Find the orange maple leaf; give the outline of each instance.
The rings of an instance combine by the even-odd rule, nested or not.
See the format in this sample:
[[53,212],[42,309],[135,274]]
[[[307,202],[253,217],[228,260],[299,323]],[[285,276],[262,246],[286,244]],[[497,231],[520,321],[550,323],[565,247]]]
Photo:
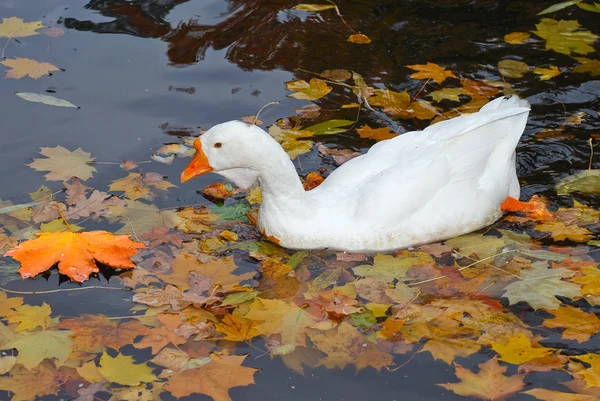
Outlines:
[[51,268],[54,264],[58,263],[59,272],[68,276],[74,281],[82,282],[88,279],[91,273],[100,272],[95,261],[117,268],[130,269],[136,267],[130,258],[135,254],[137,249],[145,247],[142,243],[131,241],[127,235],[114,235],[105,231],[93,231],[89,232],[77,233],[69,232],[55,233],[51,232],[38,234],[38,238],[26,241],[4,253],[22,263],[18,271],[23,278],[33,277]]

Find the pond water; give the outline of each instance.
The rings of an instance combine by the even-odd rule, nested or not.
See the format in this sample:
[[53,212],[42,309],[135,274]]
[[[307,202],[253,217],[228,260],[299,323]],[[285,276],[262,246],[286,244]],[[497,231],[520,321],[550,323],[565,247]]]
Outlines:
[[[223,121],[254,115],[268,102],[280,102],[266,107],[259,116],[266,128],[312,102],[320,107],[319,112],[279,122],[306,127],[333,119],[357,120],[357,107],[341,107],[358,101],[351,88],[329,80],[332,92],[313,101],[291,98],[285,82],[315,78],[325,70],[340,69],[359,73],[369,87],[403,92],[435,106],[438,118],[453,117],[452,110],[469,102],[466,88],[458,103],[447,98],[435,103],[428,94],[444,88],[464,88],[472,81],[484,86],[486,99],[513,92],[532,103],[529,121],[516,153],[523,200],[537,194],[545,197],[551,210],[574,207],[573,200],[597,209],[600,192],[557,195],[555,186],[562,178],[599,165],[590,148],[600,141],[600,85],[598,65],[590,73],[576,69],[583,62],[575,58],[599,59],[600,42],[592,38],[589,52],[566,54],[546,48],[547,41],[532,33],[543,18],[577,21],[583,30],[599,36],[600,14],[574,5],[542,16],[536,14],[554,3],[546,1],[441,0],[437,1],[341,1],[336,3],[343,18],[332,9],[315,12],[293,9],[294,4],[281,0],[94,0],[87,2],[64,0],[3,0],[0,4],[1,18],[17,17],[63,30],[62,36],[39,35],[10,39],[3,50],[6,58],[22,57],[50,63],[62,70],[43,77],[0,80],[2,112],[1,200],[19,204],[31,202],[30,194],[44,184],[53,192],[65,187],[61,181],[46,181],[44,174],[27,166],[43,147],[81,148],[97,160],[95,176],[84,183],[100,190],[129,174],[118,166],[123,159],[140,163],[132,172],[157,173],[176,185],[150,201],[138,200],[171,211],[191,205],[210,207],[223,204],[198,192],[221,178],[210,174],[180,185],[178,176],[189,160],[176,157],[171,165],[148,160],[166,143],[175,143]],[[242,366],[260,369],[254,376],[255,384],[235,387],[228,392],[232,400],[462,400],[466,397],[435,384],[458,382],[453,365],[422,351],[428,339],[392,341],[378,345],[394,362],[356,370],[356,359],[329,366],[309,361],[314,354],[282,358],[272,344],[282,338],[263,334],[247,342],[191,339],[180,348],[197,358],[208,358],[210,353],[248,354]],[[80,286],[54,270],[34,279],[20,280],[13,259],[3,258],[3,286],[30,305],[50,304],[53,318],[67,319],[88,314],[116,317],[148,313],[144,304],[132,302],[133,291],[108,267]],[[373,263],[373,254],[350,262],[331,251],[303,253],[295,275],[268,280],[258,275],[249,284],[262,299],[292,300],[310,310],[316,307],[304,294],[354,282],[352,267]],[[424,306],[433,299],[477,299],[519,319],[543,346],[570,357],[600,355],[600,336],[583,341],[562,338],[560,330],[541,327],[552,312],[532,309],[526,302],[509,304],[495,280],[470,293],[466,290],[425,289]],[[243,274],[263,269],[268,256],[287,263],[293,252],[256,246],[258,237],[251,226],[241,221],[250,206],[243,192],[229,197],[224,204],[230,208],[243,204],[234,218],[216,221],[214,229],[236,231],[240,242],[205,244],[215,234],[209,230],[185,235],[199,254],[223,258],[232,255]],[[480,257],[490,256],[519,242],[563,256],[551,263],[564,263],[565,258],[595,266],[599,258],[587,241],[597,240],[600,230],[596,221],[575,224],[587,230],[583,240],[558,240],[521,221],[501,221],[495,229],[511,231],[515,237]],[[363,103],[356,124],[350,130],[314,139],[330,149],[365,153],[376,141],[356,134],[356,127],[387,127],[394,134],[425,128],[433,119],[403,118]],[[580,370],[600,365],[596,360],[567,360],[528,367],[523,390],[506,395],[512,400],[535,400],[523,392],[533,387],[568,392],[560,383],[583,379]],[[316,143],[293,160],[301,177],[318,170],[324,177],[338,166],[331,156],[323,156]],[[383,323],[401,308],[402,302],[390,302],[391,309],[373,318],[373,326],[355,324],[365,342],[381,344]],[[456,75],[443,83],[409,77],[415,72],[405,66],[430,62],[442,66]],[[89,387],[89,379],[71,376],[72,385],[57,385],[56,391],[38,394],[36,400],[75,399],[79,390]],[[15,91],[41,93],[64,99],[80,107],[75,109],[28,102],[14,95]],[[486,343],[479,351],[456,356],[455,362],[473,371],[496,354]],[[157,391],[134,395],[99,390],[94,399],[174,399],[173,392]],[[590,314],[600,313],[598,293],[586,300],[585,291],[578,297],[559,297],[560,301]],[[88,230],[101,229],[116,233],[126,223],[115,218],[71,220]],[[154,256],[161,262],[142,264],[159,275],[177,255],[172,246],[161,245],[161,256],[143,255],[145,261]],[[446,250],[430,260],[436,267],[471,264],[470,254],[449,254]],[[30,221],[12,231],[3,219],[1,227],[15,239],[23,240],[47,221]],[[499,72],[498,62],[508,59],[524,62],[530,69],[517,78]],[[157,353],[125,345],[120,352],[144,364]],[[217,322],[234,309],[249,308],[244,304],[235,308],[208,307]],[[123,288],[115,291],[96,289],[36,294],[30,292],[82,288],[92,286]],[[532,69],[557,67],[559,74],[543,81]],[[506,43],[505,34],[524,32],[531,36],[520,44]],[[360,32],[372,40],[365,44],[347,41],[349,35]],[[19,392],[1,383],[0,399],[9,399]],[[114,358],[118,350],[100,346],[92,360],[96,365],[104,350]],[[517,375],[524,362],[509,364],[506,376]],[[505,239],[505,231],[484,230],[486,236]],[[600,388],[588,384],[588,397],[600,397]],[[209,396],[196,392],[181,399],[208,400]],[[470,341],[487,331],[482,328],[475,337],[468,335],[451,341]],[[69,360],[66,368],[82,367],[83,360]],[[158,321],[139,320],[148,327],[161,326]],[[138,293],[150,285],[133,281]],[[331,321],[348,323],[348,317],[338,315]],[[447,329],[461,331],[463,321]],[[217,401],[228,400],[221,389]],[[169,313],[168,305],[153,312]],[[338,275],[323,276],[338,268]],[[161,370],[150,362],[155,375]],[[331,282],[315,284],[317,278]],[[0,36],[0,47],[8,39]]]

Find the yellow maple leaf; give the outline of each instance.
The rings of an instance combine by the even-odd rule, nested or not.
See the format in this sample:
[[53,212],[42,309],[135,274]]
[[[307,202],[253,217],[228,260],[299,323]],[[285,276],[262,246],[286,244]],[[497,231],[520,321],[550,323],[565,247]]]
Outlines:
[[34,159],[33,163],[27,165],[37,171],[50,171],[45,176],[46,179],[52,181],[67,181],[73,177],[77,177],[84,181],[92,177],[93,173],[98,170],[88,164],[95,159],[90,157],[90,153],[86,152],[79,148],[74,151],[70,151],[62,146],[58,146],[53,148],[47,147],[41,147],[40,153],[48,158],[42,159]]
[[98,369],[104,378],[112,382],[127,386],[136,386],[143,382],[148,383],[156,380],[156,376],[152,373],[152,369],[144,363],[140,364],[135,364],[132,357],[121,354],[120,353],[114,358],[104,352],[99,362],[100,366]]
[[13,59],[7,59],[0,62],[2,64],[10,68],[6,75],[6,78],[10,78],[19,79],[25,76],[28,76],[32,78],[37,79],[45,75],[51,75],[50,72],[55,71],[59,71],[60,69],[50,63],[40,62],[30,59],[17,57]]
[[549,80],[554,77],[558,76],[561,73],[557,66],[549,66],[551,67],[547,68],[536,67],[533,71],[535,74],[540,75],[540,80],[542,81]]
[[410,77],[416,79],[430,79],[440,84],[447,78],[457,78],[450,70],[446,70],[445,67],[442,67],[434,63],[428,62],[424,65],[417,64],[415,65],[411,65],[405,66],[418,72],[412,74]]
[[225,334],[225,339],[231,341],[246,341],[259,335],[255,321],[242,321],[237,315],[228,314],[223,319],[221,323],[216,323],[215,326],[216,330]]
[[597,401],[598,399],[596,396],[592,395],[577,394],[573,393],[568,393],[557,391],[539,388],[535,388],[522,393],[530,395],[540,400],[547,401]]
[[349,42],[360,44],[366,44],[371,43],[371,39],[366,35],[358,33],[356,33],[350,35],[347,40]]
[[17,38],[31,36],[39,34],[36,30],[43,27],[41,21],[27,22],[26,24],[23,19],[15,17],[11,17],[9,18],[3,18],[3,21],[0,25],[0,37]]
[[529,33],[525,32],[511,32],[513,33],[506,34],[504,37],[504,41],[510,44],[519,44],[523,43],[528,39],[529,39],[531,35]]
[[593,313],[587,313],[577,308],[567,305],[559,308],[551,312],[555,317],[552,319],[547,319],[543,322],[543,326],[551,328],[564,328],[562,335],[562,339],[575,340],[579,342],[584,342],[590,339],[590,337],[600,331],[600,319]]
[[15,309],[23,304],[23,298],[19,297],[14,297],[8,298],[6,293],[0,290],[0,317],[5,317],[17,313]]
[[533,347],[531,339],[527,337],[522,333],[520,333],[516,336],[506,339],[506,343],[491,341],[491,348],[500,355],[500,360],[513,364],[521,364],[550,355],[553,350],[542,347]]
[[499,71],[502,76],[510,78],[519,78],[523,77],[523,75],[529,71],[529,67],[526,63],[516,60],[508,59],[504,59],[506,60],[501,60],[498,64]]
[[582,277],[575,277],[570,280],[579,284],[583,284],[582,293],[595,295],[600,293],[600,271],[597,267],[593,266],[585,266],[581,268],[581,272],[585,275]]
[[332,87],[328,86],[326,82],[320,79],[316,78],[312,78],[309,83],[303,80],[299,80],[288,82],[286,84],[287,89],[296,92],[287,96],[293,98],[307,100],[315,100],[323,97],[332,91]]
[[293,7],[292,8],[296,10],[306,11],[311,12],[318,12],[334,8],[336,7],[334,5],[312,4],[300,4]]
[[574,72],[581,73],[588,73],[594,77],[600,76],[600,60],[597,60],[585,58],[580,58],[574,57],[581,64],[573,69]]
[[378,141],[390,139],[399,135],[391,131],[386,127],[372,128],[368,125],[366,125],[361,128],[357,129],[357,132],[361,138],[372,139]]
[[312,132],[302,130],[298,128],[284,129],[274,124],[269,129],[269,134],[280,143],[291,159],[293,160],[298,156],[310,152],[314,142],[310,139],[304,139],[313,136]]
[[412,101],[407,91],[399,92],[388,90],[380,90],[378,89],[368,99],[370,105],[384,107],[384,112],[393,116],[406,119],[415,118],[424,120],[433,118],[438,114],[437,109],[429,103],[422,101]]
[[578,30],[580,24],[575,20],[563,20],[557,21],[553,19],[543,18],[540,23],[536,25],[537,30],[532,32],[546,41],[546,50],[553,50],[559,53],[569,55],[572,53],[586,54],[594,52],[593,44],[599,37],[588,30]]
[[175,185],[165,180],[159,175],[155,173],[148,173],[143,176],[141,173],[130,173],[125,177],[114,181],[109,187],[109,191],[123,191],[128,199],[135,200],[142,198],[149,200],[151,200],[155,197],[155,193],[153,193],[152,188],[165,191],[172,187],[175,187]]
[[554,221],[547,221],[542,224],[536,226],[536,230],[543,232],[549,232],[554,240],[559,241],[570,240],[576,242],[587,242],[591,238],[592,234],[587,228],[576,226],[578,225],[567,225],[560,221],[556,220]]
[[232,289],[244,280],[252,279],[257,273],[252,271],[237,275],[232,273],[239,268],[234,261],[232,256],[215,259],[203,264],[197,260],[195,256],[183,252],[177,256],[173,264],[173,274],[158,274],[164,281],[176,285],[182,290],[189,288],[189,272],[194,271],[208,278],[212,286],[220,286],[222,292],[226,292]]
[[576,358],[590,365],[590,367],[585,369],[578,372],[577,373],[582,376],[586,383],[586,387],[600,387],[600,355],[590,354],[586,354],[588,355],[579,356]]
[[23,305],[15,308],[16,314],[7,316],[6,319],[9,323],[19,323],[15,331],[19,332],[36,329],[35,328],[40,326],[44,330],[49,327],[51,320],[50,316],[52,311],[50,306],[44,302],[41,306]]
[[94,231],[81,233],[65,232],[58,233],[52,232],[38,234],[38,238],[23,242],[16,247],[8,251],[4,256],[10,256],[22,263],[18,271],[23,278],[33,277],[51,268],[57,262],[59,272],[78,282],[82,282],[88,279],[90,274],[99,271],[95,261],[118,268],[126,269],[136,267],[130,258],[145,244],[131,241],[127,235],[114,235],[105,231]]

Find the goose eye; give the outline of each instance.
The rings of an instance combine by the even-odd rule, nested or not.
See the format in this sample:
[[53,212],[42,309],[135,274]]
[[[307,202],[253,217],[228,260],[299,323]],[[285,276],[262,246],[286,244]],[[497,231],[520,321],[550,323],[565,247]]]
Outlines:
[[222,147],[222,143],[218,142],[213,145],[215,149],[216,148],[220,148]]

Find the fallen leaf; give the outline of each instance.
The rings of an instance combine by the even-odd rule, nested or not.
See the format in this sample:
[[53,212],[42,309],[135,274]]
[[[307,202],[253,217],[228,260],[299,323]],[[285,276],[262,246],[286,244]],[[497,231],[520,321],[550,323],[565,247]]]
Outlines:
[[29,401],[52,394],[56,395],[63,387],[70,378],[77,376],[74,369],[65,367],[57,369],[51,361],[43,361],[40,365],[31,370],[29,370],[20,365],[16,365],[11,371],[11,376],[0,376],[0,390],[8,391],[14,393],[10,401]]
[[503,400],[521,390],[524,385],[523,380],[523,375],[504,376],[507,367],[499,365],[495,358],[478,365],[480,369],[478,373],[474,373],[456,363],[454,364],[456,376],[462,381],[459,383],[455,383],[437,384],[459,395],[468,396],[490,401]]
[[547,221],[535,227],[535,229],[541,232],[549,232],[552,238],[556,241],[561,241],[568,240],[576,242],[586,242],[591,239],[593,234],[588,229],[574,225],[568,226],[560,221],[557,220],[553,221]]
[[26,331],[35,329],[36,327],[40,327],[44,330],[50,326],[51,320],[50,316],[52,311],[50,306],[44,302],[41,306],[25,305],[21,305],[15,308],[16,314],[11,314],[5,317],[9,323],[20,323],[14,331],[19,332]]
[[460,101],[460,95],[464,94],[463,88],[442,88],[442,89],[431,92],[426,95],[427,97],[431,97],[434,102],[440,102],[445,99],[452,101]]
[[553,352],[552,350],[544,347],[533,347],[531,339],[521,333],[516,336],[505,339],[506,343],[491,341],[491,348],[499,354],[499,360],[502,361],[517,365],[523,364],[530,361],[548,356]]
[[186,370],[169,378],[168,382],[164,387],[165,390],[170,391],[173,396],[177,398],[188,396],[195,393],[204,394],[210,397],[215,401],[231,401],[229,394],[229,389],[241,386],[247,386],[254,383],[254,374],[259,370],[241,366],[246,356],[223,355],[219,356],[213,355],[210,363],[200,367]]
[[590,170],[583,170],[573,175],[562,178],[555,188],[558,195],[564,195],[576,192],[586,195],[600,194],[600,169],[592,169]]
[[23,298],[19,297],[14,297],[8,298],[6,292],[0,290],[0,317],[5,318],[10,315],[17,314],[16,308],[20,307],[23,303]]
[[593,12],[600,13],[600,3],[598,3],[594,2],[594,4],[590,4],[578,2],[577,5],[578,7],[587,11],[591,11]]
[[23,19],[15,17],[10,17],[8,18],[4,18],[0,26],[0,37],[16,38],[25,37],[31,36],[39,34],[36,30],[43,28],[41,21],[27,22],[26,24]]
[[600,331],[600,319],[593,313],[587,313],[573,306],[566,305],[552,311],[554,318],[544,320],[543,326],[551,328],[562,328],[566,329],[562,333],[562,338],[566,340],[575,340],[581,343],[588,341],[591,337]]
[[337,81],[345,81],[351,78],[352,74],[348,70],[340,69],[334,69],[332,70],[328,70],[321,72],[321,76],[325,78]]
[[10,78],[19,79],[25,76],[28,76],[34,79],[37,79],[45,75],[49,75],[53,71],[60,71],[60,69],[51,64],[30,59],[17,57],[13,59],[6,59],[0,62],[0,63],[12,69],[6,73],[6,78]]
[[537,30],[532,32],[546,41],[546,50],[553,50],[559,53],[569,55],[572,53],[586,54],[594,52],[593,43],[597,40],[598,36],[587,30],[578,30],[580,24],[575,20],[563,20],[557,21],[553,19],[543,18],[540,23],[536,25]]
[[581,289],[578,285],[561,280],[572,277],[575,273],[565,268],[561,268],[549,269],[545,266],[545,262],[534,262],[530,270],[523,270],[519,273],[521,279],[509,285],[504,288],[505,292],[502,296],[508,298],[511,306],[520,301],[525,301],[535,310],[542,308],[549,310],[554,310],[558,308],[561,303],[555,296],[561,296],[573,298],[581,295]]
[[529,72],[529,66],[525,63],[517,60],[506,59],[502,60],[498,63],[499,72],[505,77],[512,78],[522,78],[525,73]]
[[367,99],[370,105],[383,107],[384,112],[392,116],[405,119],[416,118],[424,120],[434,118],[437,114],[437,110],[431,105],[423,101],[412,101],[407,91],[401,92],[397,92],[389,90],[378,90]]
[[8,251],[4,256],[10,256],[22,263],[19,272],[23,278],[33,277],[51,268],[57,262],[59,272],[66,275],[75,281],[82,282],[88,279],[90,274],[100,271],[95,261],[117,268],[126,269],[134,268],[135,264],[130,259],[144,244],[132,241],[125,235],[114,235],[104,231],[91,231],[93,232],[74,233],[70,232],[58,233],[40,233],[38,238],[26,241]]
[[298,10],[312,12],[317,12],[335,8],[335,6],[333,5],[310,4],[309,4],[301,4],[294,6],[293,9]]
[[565,124],[570,125],[579,125],[584,122],[585,118],[587,115],[587,113],[586,113],[582,111],[571,114],[565,120]]
[[309,83],[303,80],[291,81],[286,83],[287,90],[296,92],[287,96],[293,98],[307,100],[315,100],[323,97],[332,91],[332,87],[328,86],[326,82],[317,78],[312,78]]
[[80,108],[80,107],[64,99],[59,98],[52,96],[44,94],[35,93],[27,92],[14,92],[14,94],[26,101],[36,103],[40,103],[52,106],[60,107],[75,108]]
[[310,172],[305,178],[303,183],[303,187],[305,191],[309,191],[319,186],[325,179],[317,172]]
[[597,401],[598,399],[596,396],[579,394],[569,393],[539,388],[535,388],[522,393],[530,395],[540,400],[547,401]]
[[504,41],[510,44],[516,45],[517,44],[521,44],[528,40],[529,39],[531,35],[529,33],[525,32],[511,32],[513,33],[506,34],[504,37]]
[[590,365],[589,367],[585,369],[576,373],[585,379],[586,384],[586,388],[591,387],[600,387],[600,355],[592,354],[585,355],[581,355],[576,358]]
[[40,153],[48,158],[42,159],[34,159],[33,163],[29,164],[28,166],[38,171],[50,171],[44,177],[50,181],[67,181],[73,177],[77,177],[84,181],[92,177],[97,170],[88,164],[95,159],[90,157],[90,153],[84,152],[79,148],[74,151],[70,151],[61,146],[52,148],[46,147],[42,147]]
[[557,66],[551,66],[548,68],[544,68],[538,67],[534,68],[533,72],[538,75],[540,75],[540,80],[543,81],[548,80],[559,75],[561,73]]
[[366,44],[371,43],[371,39],[366,35],[358,33],[356,33],[350,35],[347,40],[349,42],[360,44]]
[[580,58],[574,57],[581,65],[575,67],[572,71],[579,73],[588,73],[594,77],[600,76],[600,60],[596,60],[585,58]]
[[409,78],[420,79],[430,79],[440,84],[448,78],[457,78],[451,71],[446,69],[434,63],[428,62],[424,65],[407,65],[407,67],[413,70],[417,71],[417,73],[413,73]]
[[116,232],[119,234],[133,234],[140,235],[145,233],[149,233],[158,228],[174,228],[184,223],[186,219],[179,214],[174,210],[159,210],[157,206],[146,204],[142,202],[129,200],[125,200],[125,205],[108,205],[109,213],[106,217],[111,217],[119,219],[124,222],[124,226]]
[[0,356],[0,375],[3,375],[7,373],[15,366],[17,357],[8,355],[6,356]]
[[304,138],[311,137],[313,133],[295,128],[289,129],[285,129],[281,128],[274,123],[269,129],[269,134],[280,143],[291,159],[293,160],[298,156],[310,152],[314,142],[310,139],[299,139]]
[[151,329],[149,333],[142,338],[139,342],[133,344],[134,348],[141,349],[152,347],[152,354],[156,354],[165,347],[170,344],[177,346],[186,343],[186,339],[181,337],[174,332],[183,323],[179,314],[166,314],[162,313],[157,316],[162,325]]
[[153,190],[167,191],[169,188],[176,187],[175,185],[167,181],[160,175],[156,173],[148,173],[144,175],[137,173],[129,173],[127,177],[115,180],[109,187],[109,191],[123,191],[125,197],[132,200],[136,200],[140,198],[151,200],[157,195]]
[[359,276],[381,280],[388,282],[405,277],[406,273],[411,266],[425,264],[436,264],[430,255],[423,252],[416,252],[412,253],[408,252],[397,257],[377,253],[373,260],[373,265],[361,265],[353,268],[352,271]]
[[538,13],[537,15],[542,15],[556,12],[563,9],[581,2],[583,0],[566,0],[568,1],[563,1],[546,8]]
[[[181,289],[186,289],[187,285],[182,281],[182,276],[187,277],[190,271],[194,271],[208,278],[213,287],[219,285],[223,292],[230,291],[242,281],[252,279],[256,274],[255,270],[237,275],[232,273],[238,269],[232,256],[212,260],[205,263],[201,263],[192,255],[186,253],[182,253],[177,256],[173,265],[173,269],[178,275],[159,275],[165,281],[177,285]],[[185,278],[185,282],[189,279]]]
[[19,351],[17,357],[16,362],[30,370],[36,367],[45,359],[56,359],[55,363],[58,368],[65,363],[71,352],[74,341],[69,337],[72,333],[66,330],[44,330],[46,331],[29,332],[19,335],[4,346],[8,349],[13,348]]
[[361,128],[357,129],[357,132],[361,138],[372,139],[378,141],[390,139],[399,135],[391,131],[386,127],[374,128],[369,127],[371,126],[366,125]]
[[140,364],[135,364],[132,357],[124,355],[119,353],[116,357],[112,357],[108,354],[105,351],[99,361],[99,372],[108,380],[112,382],[127,386],[136,386],[143,382],[149,383],[156,380],[156,376],[152,373],[152,369],[144,363]]
[[235,315],[231,314],[227,314],[220,323],[215,324],[216,330],[224,334],[225,334],[224,340],[235,341],[247,341],[259,335],[258,331],[255,327],[257,322],[253,321],[243,321]]
[[223,200],[227,198],[233,194],[232,190],[227,188],[227,186],[221,182],[216,182],[218,183],[211,184],[204,188],[201,192],[204,196],[215,199],[219,200]]
[[582,289],[582,293],[595,295],[596,294],[600,294],[600,271],[597,267],[590,266],[580,268],[583,276],[574,277],[570,280],[574,282],[583,285]]

